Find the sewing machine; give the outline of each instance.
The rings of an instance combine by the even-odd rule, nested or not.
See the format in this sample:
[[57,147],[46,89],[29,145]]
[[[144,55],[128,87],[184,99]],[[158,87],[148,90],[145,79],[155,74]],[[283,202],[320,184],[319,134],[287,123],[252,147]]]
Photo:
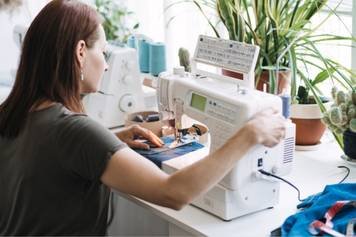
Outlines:
[[141,85],[140,74],[138,66],[137,51],[134,49],[126,47],[121,47],[113,45],[109,45],[107,51],[107,61],[109,65],[109,69],[104,74],[98,93],[86,95],[83,100],[84,106],[87,114],[100,123],[109,128],[116,127],[124,125],[126,114],[143,110],[155,110],[156,106],[156,101],[151,99],[156,97],[156,92],[152,89]]
[[[176,122],[180,126],[183,114],[208,126],[211,137],[210,152],[217,150],[255,114],[265,108],[270,107],[282,112],[282,103],[280,97],[262,92],[253,89],[254,69],[258,52],[258,47],[237,42],[203,36],[200,36],[197,45],[193,62],[193,72],[189,74],[176,68],[173,74],[167,72],[161,73],[158,82],[158,105],[163,117],[165,113],[174,113]],[[262,169],[277,175],[285,175],[291,171],[294,154],[295,125],[288,121],[286,137],[281,143],[271,149],[258,144],[247,153],[221,181],[207,193],[193,202],[192,204],[225,220],[229,220],[247,214],[275,206],[278,202],[279,196],[279,182],[274,179],[267,178],[258,171]],[[197,68],[197,62],[236,71],[242,74],[242,80],[233,79],[225,76],[202,70]],[[195,162],[177,158],[163,163],[163,170],[169,173],[184,167],[183,163],[187,164]]]

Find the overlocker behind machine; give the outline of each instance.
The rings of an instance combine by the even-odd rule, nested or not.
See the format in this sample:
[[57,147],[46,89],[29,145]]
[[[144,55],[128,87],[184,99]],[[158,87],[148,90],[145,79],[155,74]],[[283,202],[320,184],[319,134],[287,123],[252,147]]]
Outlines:
[[[158,105],[163,117],[165,113],[171,114],[173,111],[176,122],[180,122],[183,114],[206,125],[209,129],[211,139],[210,152],[217,150],[255,114],[265,108],[272,107],[282,113],[282,102],[279,96],[265,93],[254,89],[254,70],[259,50],[257,46],[244,44],[239,42],[220,39],[203,36],[199,37],[193,60],[192,74],[176,69],[173,74],[167,72],[161,73],[158,82]],[[250,150],[222,180],[207,193],[193,202],[192,204],[225,220],[230,220],[237,217],[275,206],[278,202],[280,184],[276,179],[264,177],[258,170],[262,169],[276,175],[286,175],[291,171],[294,154],[295,124],[288,122],[286,136],[282,142],[273,148],[268,148],[262,145],[257,145]],[[200,69],[199,65],[208,65],[241,73],[242,80],[220,75]],[[195,161],[177,158],[163,162],[162,167],[168,174]],[[197,160],[203,158],[201,156],[193,159]]]
[[96,93],[84,96],[83,101],[86,112],[92,118],[108,128],[118,127],[124,125],[127,114],[138,111],[149,110],[156,110],[156,92],[151,88],[143,86],[140,79],[140,75],[137,52],[135,49],[127,47],[123,47],[110,44],[107,48],[107,57],[106,59],[109,66],[108,70],[104,73],[98,93]]

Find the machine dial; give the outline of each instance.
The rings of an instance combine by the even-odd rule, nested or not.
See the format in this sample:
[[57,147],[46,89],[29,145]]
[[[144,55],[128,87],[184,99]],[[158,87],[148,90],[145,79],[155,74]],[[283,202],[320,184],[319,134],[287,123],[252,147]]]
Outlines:
[[119,109],[123,112],[128,112],[132,111],[135,107],[135,101],[134,97],[130,94],[126,94],[122,96],[119,102]]

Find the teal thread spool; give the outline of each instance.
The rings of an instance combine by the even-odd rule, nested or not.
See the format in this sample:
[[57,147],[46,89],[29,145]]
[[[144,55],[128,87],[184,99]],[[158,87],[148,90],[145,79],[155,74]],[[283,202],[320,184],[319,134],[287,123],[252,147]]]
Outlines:
[[148,73],[149,71],[149,42],[145,39],[139,39],[138,43],[139,61],[140,71],[143,73]]
[[166,56],[165,45],[162,43],[150,43],[149,46],[149,69],[150,73],[154,76],[158,76],[159,74],[160,73],[166,70]]
[[127,43],[128,47],[137,49],[137,39],[134,35],[130,35],[132,36],[129,36]]

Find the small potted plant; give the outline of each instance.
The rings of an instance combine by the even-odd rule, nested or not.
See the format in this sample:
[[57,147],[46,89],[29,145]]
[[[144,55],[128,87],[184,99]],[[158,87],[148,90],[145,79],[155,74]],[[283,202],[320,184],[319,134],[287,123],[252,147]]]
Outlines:
[[[317,147],[324,132],[327,127],[321,121],[323,114],[314,96],[309,94],[310,89],[305,86],[299,86],[297,95],[294,102],[291,107],[291,119],[296,125],[296,144],[298,149],[303,150],[309,150]],[[329,107],[331,104],[330,99],[324,96],[318,96],[320,101],[324,104],[325,107]]]
[[325,112],[322,120],[335,135],[340,146],[343,149],[346,156],[345,159],[356,163],[356,88],[346,93],[334,87],[332,90],[332,94],[334,101],[334,103],[329,110]]
[[296,148],[300,150],[313,150],[317,148],[321,138],[326,128],[325,124],[321,120],[323,116],[323,112],[330,107],[332,103],[329,98],[325,97],[317,86],[334,75],[335,70],[331,71],[327,70],[321,70],[313,79],[309,79],[305,74],[300,74],[303,85],[299,85],[296,96],[292,96],[291,115],[291,119],[296,125]]

